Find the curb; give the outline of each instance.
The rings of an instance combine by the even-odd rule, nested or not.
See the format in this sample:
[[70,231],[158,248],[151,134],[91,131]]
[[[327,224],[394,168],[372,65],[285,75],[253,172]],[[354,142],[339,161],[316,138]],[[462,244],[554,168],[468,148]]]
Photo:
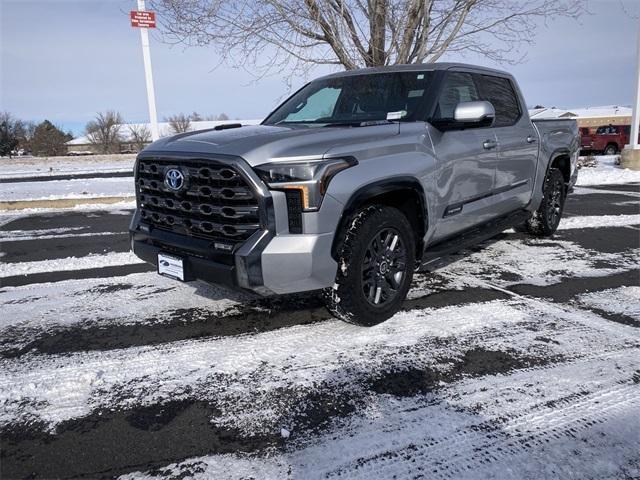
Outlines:
[[81,198],[69,198],[45,200],[36,200],[10,201],[0,202],[0,210],[18,210],[44,208],[72,208],[81,205],[85,205],[94,204],[98,205],[103,204],[111,204],[130,201],[131,202],[135,201],[135,196],[120,196],[116,197],[103,197]]

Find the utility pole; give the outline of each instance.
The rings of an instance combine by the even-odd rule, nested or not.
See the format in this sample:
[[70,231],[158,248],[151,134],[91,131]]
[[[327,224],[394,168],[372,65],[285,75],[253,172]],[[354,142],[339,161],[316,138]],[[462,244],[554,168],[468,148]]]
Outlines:
[[640,30],[639,28],[637,45],[636,68],[635,98],[633,106],[631,135],[630,140],[630,145],[632,149],[639,149],[638,141],[638,137],[640,133]]
[[145,0],[137,0],[138,11],[131,11],[131,25],[140,29],[144,65],[148,105],[151,128],[152,141],[159,140],[159,133],[155,100],[155,95],[152,72],[150,51],[148,29],[156,27],[154,12],[147,12],[145,9]]

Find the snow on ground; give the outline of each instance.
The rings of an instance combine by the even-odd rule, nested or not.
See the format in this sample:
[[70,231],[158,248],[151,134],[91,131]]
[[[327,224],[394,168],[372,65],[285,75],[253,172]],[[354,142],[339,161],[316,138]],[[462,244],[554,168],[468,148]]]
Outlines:
[[131,252],[121,252],[115,253],[111,252],[103,255],[96,254],[92,254],[77,258],[75,257],[70,257],[52,260],[48,260],[16,263],[0,263],[0,278],[21,275],[26,275],[46,272],[67,271],[112,266],[145,263]]
[[640,182],[640,171],[634,171],[629,169],[625,169],[614,163],[620,159],[619,155],[595,157],[598,164],[594,167],[584,167],[579,170],[578,177],[576,185],[581,186],[615,184]]
[[562,219],[558,228],[560,230],[578,229],[587,228],[597,228],[623,226],[636,226],[640,225],[640,214],[636,215],[620,215],[581,216],[575,216]]
[[4,288],[0,293],[0,305],[4,313],[0,319],[0,337],[8,338],[9,332],[19,329],[28,330],[21,340],[12,335],[11,340],[17,347],[31,340],[34,332],[79,324],[85,327],[92,325],[102,326],[118,324],[151,323],[155,324],[171,320],[175,310],[199,309],[205,314],[215,314],[243,304],[250,296],[236,293],[203,283],[182,283],[158,275],[155,271],[118,277],[75,280]]
[[[32,215],[53,214],[64,212],[79,211],[95,211],[97,210],[108,211],[112,214],[132,216],[132,211],[136,206],[135,201],[123,201],[109,204],[82,204],[67,208],[33,208],[14,210],[0,210],[0,227],[20,218],[25,218]],[[2,235],[11,235],[11,232],[3,232]]]
[[640,321],[640,286],[626,286],[619,288],[587,293],[583,294],[578,297],[578,302],[583,305],[601,310],[605,312],[624,315]]
[[11,183],[3,184],[0,194],[0,201],[20,201],[74,198],[113,197],[131,197],[135,196],[133,177],[121,177],[119,178],[101,178],[28,182]]
[[[439,270],[439,274],[456,276],[468,286],[483,286],[487,280],[502,287],[523,283],[542,286],[561,282],[564,277],[585,277],[610,275],[618,271],[632,270],[637,268],[640,248],[621,254],[615,254],[591,251],[573,242],[553,239],[514,239],[508,238],[496,242],[481,250],[470,255],[458,255],[456,261]],[[500,276],[496,277],[496,272],[500,272]]]
[[[221,413],[215,420],[216,425],[239,429],[246,435],[259,435],[275,430],[293,405],[270,405],[269,389],[287,385],[313,389],[328,383],[334,387],[352,385],[356,388],[365,372],[388,372],[437,367],[439,358],[460,359],[480,335],[484,349],[510,351],[516,356],[576,359],[575,376],[568,375],[569,381],[584,387],[581,371],[585,361],[592,361],[590,352],[610,351],[619,353],[613,360],[606,358],[599,364],[602,370],[612,361],[621,367],[615,376],[605,375],[611,383],[633,374],[634,357],[628,349],[640,346],[634,329],[619,326],[602,331],[596,316],[578,312],[567,313],[557,307],[543,307],[527,301],[512,300],[399,313],[390,320],[374,328],[364,329],[335,320],[252,335],[180,342],[158,347],[140,347],[104,352],[83,352],[51,357],[33,356],[4,360],[0,376],[0,400],[4,405],[0,425],[18,421],[18,416],[44,421],[53,428],[62,421],[88,414],[91,410],[125,408],[133,403],[148,405],[170,398],[174,401],[191,397],[215,398]],[[535,337],[551,334],[557,343],[536,342]],[[536,368],[528,374],[529,381],[544,373],[544,369]]]
[[42,176],[68,174],[123,172],[128,171],[132,172],[135,159],[135,155],[130,154],[118,155],[96,155],[76,157],[16,157],[12,159],[0,158],[0,164],[2,168],[0,172],[0,179],[7,178],[18,178],[34,176]]
[[[524,479],[624,479],[640,477],[640,387],[638,370],[640,287],[628,284],[638,266],[639,245],[632,243],[640,218],[627,205],[595,217],[589,207],[602,196],[572,198],[572,217],[565,218],[555,238],[539,239],[506,232],[432,275],[417,274],[404,310],[380,326],[360,328],[318,313],[317,294],[263,300],[199,283],[184,284],[161,277],[153,272],[0,288],[0,431],[3,435],[3,467],[47,477],[116,476],[128,472],[123,478],[343,478]],[[35,238],[66,238],[82,226],[98,235],[121,223],[87,211],[85,219],[42,209],[43,224],[24,222],[25,213],[0,215],[1,240],[28,244]],[[0,265],[0,276],[128,263],[133,259],[127,252]],[[572,294],[569,303],[545,294],[586,280],[587,287]],[[538,296],[513,287],[554,285]],[[610,233],[618,250],[581,240],[592,237],[607,244]],[[150,443],[165,451],[135,458]],[[121,205],[109,212],[130,215]],[[19,218],[14,230],[6,223]],[[91,242],[90,234],[77,243]]]

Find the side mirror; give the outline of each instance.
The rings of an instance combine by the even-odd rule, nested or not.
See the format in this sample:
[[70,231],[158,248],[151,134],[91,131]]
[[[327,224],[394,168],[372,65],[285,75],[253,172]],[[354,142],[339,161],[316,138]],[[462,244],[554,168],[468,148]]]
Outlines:
[[492,104],[487,101],[472,101],[468,102],[459,102],[456,106],[454,112],[454,117],[455,123],[461,128],[486,127],[490,127],[493,123],[495,119],[495,110]]

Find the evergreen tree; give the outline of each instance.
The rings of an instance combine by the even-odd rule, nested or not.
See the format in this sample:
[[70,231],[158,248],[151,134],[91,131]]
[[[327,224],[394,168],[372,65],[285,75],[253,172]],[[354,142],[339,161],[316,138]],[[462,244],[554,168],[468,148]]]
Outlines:
[[0,156],[7,156],[11,157],[13,150],[15,150],[19,142],[19,131],[21,130],[22,122],[13,118],[9,112],[2,112],[0,115]]
[[32,153],[37,156],[57,156],[66,154],[66,142],[73,138],[71,134],[64,132],[46,119],[35,128],[31,142]]

